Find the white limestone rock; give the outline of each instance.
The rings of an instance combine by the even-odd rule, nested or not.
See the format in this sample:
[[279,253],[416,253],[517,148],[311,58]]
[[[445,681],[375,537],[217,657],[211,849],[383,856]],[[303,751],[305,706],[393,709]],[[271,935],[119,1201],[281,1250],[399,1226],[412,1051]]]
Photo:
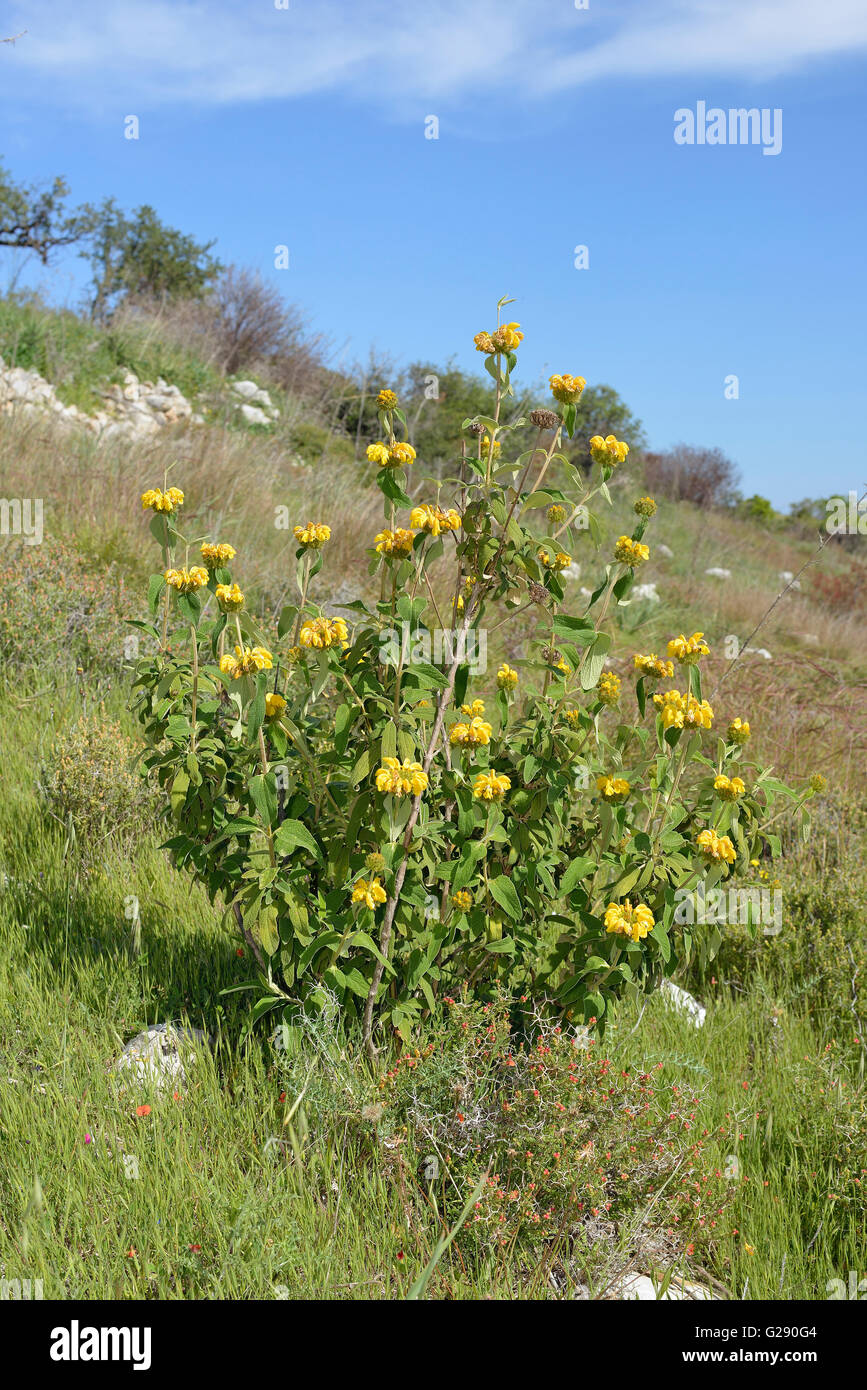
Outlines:
[[159,1091],[169,1085],[176,1087],[186,1081],[186,1067],[196,1063],[195,1048],[207,1044],[207,1035],[200,1029],[180,1027],[170,1022],[155,1025],[139,1034],[128,1043],[115,1064],[115,1069]]

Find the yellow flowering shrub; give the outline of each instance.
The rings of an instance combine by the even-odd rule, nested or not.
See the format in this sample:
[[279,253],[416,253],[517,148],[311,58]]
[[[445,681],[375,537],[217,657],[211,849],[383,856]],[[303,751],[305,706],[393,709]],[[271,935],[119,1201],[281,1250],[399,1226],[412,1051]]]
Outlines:
[[[311,583],[329,561],[330,519],[301,517],[295,529],[295,599],[282,610],[276,636],[260,632],[230,564],[247,559],[222,542],[200,546],[206,568],[188,566],[190,547],[169,489],[145,492],[162,560],[148,587],[152,622],[141,624],[158,651],[138,662],[133,700],[145,737],[144,761],[161,786],[173,860],[197,875],[241,932],[258,964],[254,1018],[273,1008],[316,1011],[337,1000],[346,1016],[359,1018],[369,1052],[392,1030],[408,1041],[418,1023],[471,981],[475,993],[531,994],[534,1008],[601,1026],[623,990],[652,988],[703,940],[674,917],[677,892],[749,870],[749,860],[780,848],[768,825],[772,800],[789,790],[746,762],[744,710],[721,737],[713,706],[702,692],[700,660],[712,649],[701,633],[672,637],[667,655],[629,653],[635,700],[621,700],[623,677],[609,669],[613,607],[626,598],[650,551],[643,539],[654,509],[640,498],[633,532],[608,545],[596,588],[573,610],[563,570],[603,544],[601,526],[589,505],[610,500],[606,484],[629,447],[613,437],[592,440],[589,476],[563,452],[562,439],[575,433],[582,378],[564,374],[550,379],[558,410],[532,410],[533,445],[513,458],[512,434],[527,421],[502,422],[523,333],[514,322],[475,336],[497,390],[494,414],[464,421],[452,477],[424,478],[397,395],[385,389],[377,398],[381,436],[360,466],[383,494],[383,525],[369,540],[372,598],[355,600],[336,617],[311,599]],[[474,672],[469,643],[518,614],[531,626],[523,657]],[[647,684],[676,677],[682,685],[647,696]]]

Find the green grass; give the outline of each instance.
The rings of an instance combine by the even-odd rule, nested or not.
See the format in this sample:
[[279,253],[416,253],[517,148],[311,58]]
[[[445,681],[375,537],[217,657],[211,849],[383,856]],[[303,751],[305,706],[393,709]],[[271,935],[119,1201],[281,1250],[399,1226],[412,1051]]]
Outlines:
[[140,379],[155,382],[160,377],[179,388],[190,400],[202,393],[221,389],[220,375],[189,351],[167,342],[157,334],[127,322],[121,329],[103,328],[71,312],[44,308],[37,299],[0,298],[0,354],[7,365],[35,371],[56,386],[58,396],[66,405],[75,405],[89,414],[105,406],[100,393],[110,382],[121,382],[126,371],[133,371]]
[[[252,973],[207,897],[170,867],[156,826],[125,850],[110,834],[85,847],[40,798],[40,770],[83,709],[105,694],[107,714],[134,730],[124,711],[121,603],[102,602],[120,574],[140,588],[154,562],[138,502],[144,461],[133,446],[96,450],[91,440],[63,441],[61,462],[23,427],[3,441],[5,473],[45,493],[51,538],[65,537],[73,551],[47,547],[37,566],[8,576],[0,622],[23,672],[5,685],[0,842],[0,1278],[42,1279],[46,1298],[402,1298],[423,1278],[427,1298],[570,1298],[583,1285],[599,1296],[624,1268],[713,1280],[732,1297],[823,1300],[830,1280],[865,1274],[862,1183],[867,1175],[867,1123],[863,1045],[854,1039],[849,994],[859,991],[864,954],[856,935],[864,900],[851,890],[864,860],[791,861],[796,911],[767,949],[726,938],[719,961],[687,982],[708,1007],[708,1023],[698,1031],[658,999],[626,1001],[600,1047],[616,1069],[653,1070],[660,1088],[698,1089],[703,1174],[725,1173],[729,1200],[691,1254],[652,1256],[692,1243],[660,1231],[652,1203],[634,1202],[634,1221],[606,1252],[557,1236],[486,1251],[464,1226],[446,1246],[473,1182],[458,1166],[451,1193],[419,1177],[428,1142],[408,1117],[406,1092],[387,1103],[354,1038],[334,1032],[295,1041],[290,1056],[276,1053],[267,1037],[276,1015],[247,1037],[248,995],[231,991]],[[773,649],[774,663],[743,663],[718,703],[718,724],[742,712],[779,769],[798,777],[819,764],[842,784],[861,782],[865,659],[856,613],[829,616],[804,579],[804,593],[782,603],[756,641]],[[797,570],[815,546],[781,529],[664,502],[648,533],[652,560],[638,578],[658,581],[662,604],[615,610],[613,657],[627,667],[635,650],[663,652],[674,632],[704,628],[715,649],[706,669],[711,687],[726,669],[719,648],[725,634],[746,636],[780,589],[779,570]],[[188,492],[190,534],[214,530],[243,551],[249,594],[270,592],[268,575],[286,563],[287,537],[274,529],[272,503],[336,523],[320,598],[345,580],[364,589],[364,550],[379,524],[375,490],[358,493],[359,470],[340,461],[294,476],[277,439],[207,432],[174,477]],[[57,383],[63,399],[94,409],[99,386],[130,368],[143,378],[162,376],[192,397],[219,384],[202,362],[148,333],[105,333],[77,318],[0,300],[0,355]],[[110,1067],[126,1041],[150,1023],[183,1019],[211,1034],[177,1100],[119,1077]],[[590,588],[619,532],[630,530],[638,479],[618,479],[601,555],[582,537],[574,555]],[[531,632],[522,619],[494,630],[488,665],[520,660]],[[317,462],[330,437],[302,413],[281,425],[295,450]],[[828,573],[844,573],[852,558],[828,547],[820,562]],[[683,1134],[676,1182],[688,1175],[694,1134]],[[158,482],[172,454],[147,461],[146,481]],[[85,668],[71,686],[55,683],[61,665]],[[821,831],[833,849],[845,838],[831,817]],[[638,1227],[648,1239],[637,1267],[629,1248]],[[733,569],[729,582],[705,577],[712,564]],[[96,648],[87,661],[79,648],[82,631]],[[835,893],[834,876],[848,875],[846,893]],[[69,622],[80,608],[90,615],[84,627]],[[138,1177],[129,1176],[123,1157],[137,1159]]]
[[[41,805],[34,784],[48,744],[76,714],[76,693],[55,699],[52,712],[8,689],[5,794],[0,806],[2,959],[0,966],[0,1271],[5,1278],[40,1279],[49,1298],[399,1298],[407,1296],[449,1229],[417,1173],[424,1146],[388,1107],[375,1124],[360,1113],[379,1094],[377,1080],[347,1039],[279,1056],[261,1031],[242,1041],[246,995],[222,991],[245,980],[248,967],[204,896],[171,870],[152,835],[126,860],[107,845],[104,859],[88,868]],[[734,1297],[825,1299],[827,1281],[864,1268],[862,1179],[867,1171],[867,1102],[862,1082],[806,1012],[803,998],[776,976],[771,987],[757,968],[746,987],[707,982],[708,1022],[698,1031],[657,998],[625,1005],[601,1047],[617,1069],[658,1069],[659,1083],[699,1089],[706,1170],[731,1171],[732,1192],[699,1268],[680,1260],[677,1271],[718,1280]],[[563,1247],[530,1246],[480,1258],[460,1232],[431,1272],[426,1297],[569,1298],[586,1281],[599,1293],[615,1267],[587,1269],[569,1260]],[[116,1075],[110,1065],[126,1040],[151,1022],[182,1018],[214,1035],[215,1047],[202,1049],[178,1100]],[[127,909],[133,896],[140,902],[141,938],[137,943]],[[137,1159],[138,1179],[127,1175],[123,1155]],[[313,1094],[342,1098],[330,1111]],[[285,1125],[307,1079],[311,1087]],[[108,712],[122,713],[119,695]]]

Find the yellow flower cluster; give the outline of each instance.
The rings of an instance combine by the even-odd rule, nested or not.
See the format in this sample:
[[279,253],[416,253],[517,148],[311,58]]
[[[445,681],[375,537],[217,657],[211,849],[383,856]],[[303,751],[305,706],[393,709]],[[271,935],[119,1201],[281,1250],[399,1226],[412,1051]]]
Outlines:
[[277,718],[282,714],[286,707],[286,701],[284,697],[275,692],[268,692],[265,697],[265,709],[266,717],[270,719]]
[[381,442],[367,446],[366,455],[369,462],[377,463],[381,467],[394,467],[410,465],[416,459],[416,450],[408,443],[399,441],[390,446]]
[[515,351],[525,336],[519,330],[520,325],[515,321],[502,326],[492,334],[483,331],[475,335],[473,340],[476,349],[489,355],[501,351]]
[[411,552],[415,534],[412,530],[398,528],[394,530],[386,529],[378,533],[375,537],[375,548],[379,554],[406,556]]
[[749,722],[737,717],[730,724],[727,731],[727,736],[729,741],[741,745],[745,743],[749,740],[751,732]]
[[566,517],[566,510],[561,504],[552,504],[548,509],[546,515],[549,522],[555,524],[565,521]]
[[346,648],[348,644],[348,631],[346,621],[340,618],[332,619],[323,616],[303,622],[299,634],[299,642],[302,647],[310,647],[318,649],[326,649],[339,644]]
[[577,728],[580,726],[581,710],[577,708],[564,710],[564,717],[571,728]]
[[634,943],[646,937],[656,924],[651,909],[644,904],[638,903],[633,907],[628,898],[624,903],[611,903],[607,906],[604,917],[606,932],[629,937]]
[[572,557],[568,554],[564,552],[557,552],[552,558],[549,552],[543,548],[537,550],[537,556],[540,562],[544,567],[553,569],[556,571],[561,571],[569,567],[572,563]]
[[220,660],[220,671],[234,679],[238,679],[245,674],[252,674],[262,670],[272,669],[273,659],[271,653],[259,645],[249,648],[235,645],[235,658],[226,653]]
[[614,552],[615,559],[628,566],[635,567],[647,561],[650,554],[649,547],[640,542],[636,541],[625,535],[621,535],[617,541]]
[[668,642],[668,655],[684,665],[697,665],[702,657],[709,654],[709,648],[704,641],[702,632],[696,632],[689,638],[682,634]]
[[173,487],[164,492],[160,488],[146,490],[141,497],[142,507],[160,513],[170,514],[184,503],[184,494],[180,489]]
[[327,524],[309,522],[305,525],[293,527],[293,533],[300,546],[310,549],[318,549],[331,538],[331,529]]
[[[492,442],[490,436],[484,435],[480,441],[480,450],[482,457],[487,457],[491,449]],[[501,450],[501,444],[498,439],[493,442],[493,458],[497,458],[500,454]]]
[[188,594],[208,584],[208,571],[201,566],[195,566],[189,569],[183,568],[166,570],[164,576],[165,582],[179,593]]
[[217,544],[203,543],[201,547],[201,554],[204,562],[209,569],[223,567],[235,557],[237,551],[230,544],[222,543]]
[[224,611],[238,611],[244,606],[244,595],[236,582],[231,585],[221,584],[217,586],[215,591],[218,602]]
[[616,673],[609,671],[601,674],[597,687],[598,698],[604,705],[613,705],[619,700],[621,683],[620,677]]
[[493,336],[493,340],[496,347],[508,351],[513,351],[517,349],[524,337],[523,333],[519,331],[519,323],[511,322],[499,328]]
[[466,890],[458,890],[452,895],[451,900],[452,904],[458,912],[465,913],[469,911],[473,903],[473,898],[471,893]]
[[490,771],[486,773],[480,772],[475,779],[473,787],[473,795],[477,799],[489,802],[501,800],[505,794],[511,787],[511,782],[508,776]]
[[484,716],[486,706],[482,699],[476,699],[470,704],[461,704],[461,712],[469,718]]
[[459,722],[452,726],[449,736],[452,746],[458,745],[468,747],[483,746],[489,744],[492,733],[492,725],[479,717],[474,717],[469,723]]
[[598,435],[591,437],[589,444],[592,458],[597,462],[612,467],[624,461],[629,452],[629,447],[624,441],[618,441],[612,433],[604,438]]
[[507,690],[513,689],[517,686],[519,677],[517,671],[504,662],[501,665],[497,673],[497,684],[500,689]]
[[746,787],[742,779],[738,777],[731,779],[724,775],[720,775],[715,778],[714,785],[714,790],[721,800],[728,801],[735,801],[745,793]]
[[712,829],[706,829],[699,834],[696,841],[698,849],[707,858],[716,861],[723,861],[730,864],[735,862],[736,854],[733,844],[727,835],[720,836]]
[[645,677],[655,679],[671,679],[674,675],[674,664],[670,661],[665,661],[657,658],[656,654],[652,653],[648,655],[634,654],[634,667],[641,672]]
[[627,798],[630,792],[630,785],[627,780],[603,775],[598,777],[596,781],[597,789],[603,800],[609,803],[620,803]]
[[636,514],[649,519],[657,512],[657,504],[654,499],[649,496],[645,496],[636,500],[633,508]]
[[426,504],[412,508],[410,515],[410,521],[411,525],[434,536],[438,536],[444,532],[453,532],[459,530],[462,524],[460,513],[454,509],[444,510],[438,506],[434,507]]
[[564,404],[571,404],[578,401],[586,385],[586,380],[580,376],[573,376],[569,374],[555,374],[550,377],[549,382],[551,391],[556,400]]
[[707,700],[698,701],[691,693],[681,694],[677,689],[654,695],[653,699],[660,711],[664,727],[669,728],[700,727],[709,730],[712,726],[714,713]]
[[398,398],[395,392],[389,389],[383,389],[378,394],[376,399],[378,407],[382,410],[389,411],[393,411],[398,403]]
[[419,762],[406,759],[402,763],[395,757],[384,757],[382,765],[376,773],[376,790],[399,798],[410,793],[414,796],[420,796],[428,786],[428,777]]
[[378,877],[374,876],[370,881],[359,879],[353,890],[351,899],[352,903],[363,903],[371,910],[375,910],[377,905],[386,902],[387,896]]

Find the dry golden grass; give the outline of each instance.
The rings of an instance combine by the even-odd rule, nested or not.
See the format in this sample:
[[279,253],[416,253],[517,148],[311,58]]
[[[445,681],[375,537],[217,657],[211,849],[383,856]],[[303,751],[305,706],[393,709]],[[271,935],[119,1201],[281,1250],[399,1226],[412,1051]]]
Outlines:
[[[310,596],[318,603],[374,595],[365,552],[382,523],[382,499],[368,466],[326,458],[318,464],[299,466],[283,435],[248,434],[213,425],[154,436],[142,442],[113,440],[99,445],[92,436],[57,427],[50,417],[0,419],[0,470],[3,496],[43,497],[46,532],[74,540],[99,570],[112,563],[138,580],[159,564],[138,499],[144,488],[162,484],[165,473],[186,492],[181,529],[197,545],[204,538],[230,541],[239,550],[238,577],[263,614],[272,614],[293,597],[296,546],[290,529],[276,529],[277,509],[284,508],[289,526],[310,519],[326,521],[333,529],[326,564]],[[803,776],[818,768],[848,786],[860,773],[867,747],[867,672],[856,584],[851,611],[833,607],[811,586],[808,568],[800,592],[788,592],[765,620],[750,644],[772,650],[772,662],[750,655],[733,664],[712,657],[705,682],[709,694],[719,684],[719,723],[740,712],[754,724],[757,749],[785,775]],[[625,674],[635,650],[663,649],[666,637],[698,626],[712,636],[715,653],[728,633],[745,642],[784,586],[780,571],[797,572],[816,547],[792,534],[772,531],[726,514],[708,514],[685,504],[664,504],[654,525],[658,536],[675,547],[673,561],[655,557],[646,577],[658,581],[662,600],[639,632],[614,631],[613,665]],[[528,653],[536,614],[526,614],[496,630],[489,643],[489,661],[518,660]],[[864,566],[833,543],[819,557],[822,572],[845,575]],[[590,583],[605,560],[590,553],[588,540],[581,583]],[[426,495],[423,463],[410,481],[411,491]],[[733,571],[728,581],[704,574],[714,564]],[[447,607],[445,588],[433,579],[442,613]],[[637,488],[625,476],[618,491],[631,497]],[[574,609],[584,608],[576,587]]]

